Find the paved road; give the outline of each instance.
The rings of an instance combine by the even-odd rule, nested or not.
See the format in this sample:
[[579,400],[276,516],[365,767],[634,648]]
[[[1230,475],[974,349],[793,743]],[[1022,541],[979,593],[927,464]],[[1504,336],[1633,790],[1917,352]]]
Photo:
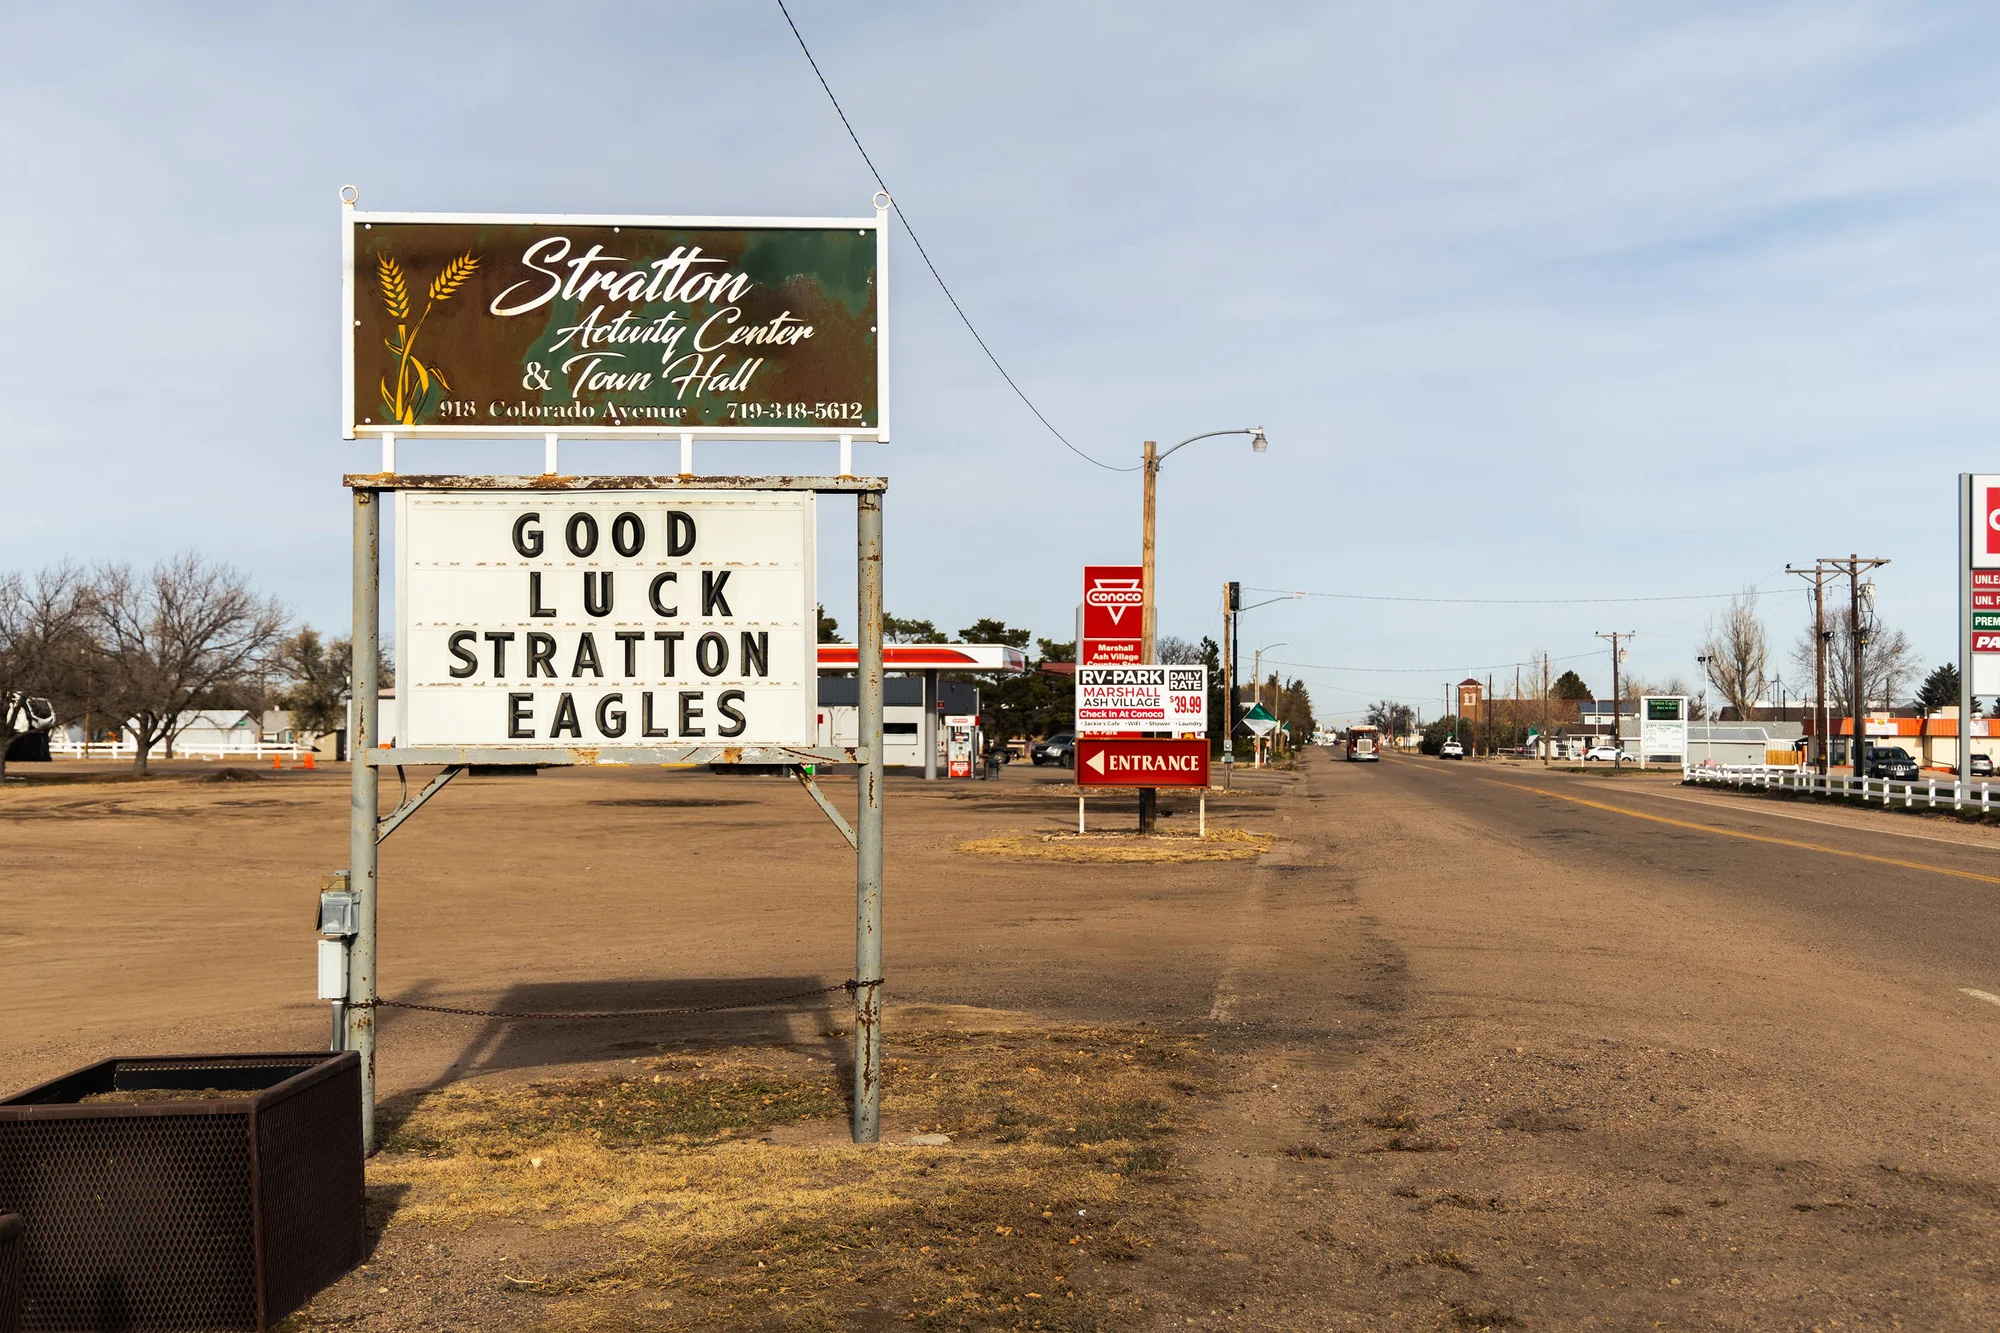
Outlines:
[[[1282,1254],[1285,1278],[1244,1281],[1248,1323],[1310,1327],[2000,1328],[2000,1128],[1993,1114],[2000,1006],[1964,992],[2000,993],[2000,848],[1985,830],[1689,792],[1675,784],[1407,759],[1366,766],[1320,760],[1308,766],[1295,869],[1263,895],[1254,938],[1263,964],[1217,984],[1242,1032],[1236,1085],[1203,1168],[1220,1202],[1205,1224],[1213,1244],[1228,1254]],[[1256,1023],[1282,1024],[1305,949],[1321,930],[1343,928],[1359,940],[1366,965],[1321,987],[1348,1000],[1319,1039],[1255,1041]]]
[[1744,915],[1768,920],[1921,984],[2000,990],[2000,848],[1984,831],[1898,813],[1871,812],[1858,821],[1837,809],[1806,803],[1700,790],[1650,778],[1587,778],[1535,769],[1414,761],[1391,765],[1383,776],[1414,800],[1444,803],[1459,817],[1479,822],[1489,838],[1592,873],[1647,882],[1657,875],[1675,878],[1683,892],[1708,893],[1718,920]]

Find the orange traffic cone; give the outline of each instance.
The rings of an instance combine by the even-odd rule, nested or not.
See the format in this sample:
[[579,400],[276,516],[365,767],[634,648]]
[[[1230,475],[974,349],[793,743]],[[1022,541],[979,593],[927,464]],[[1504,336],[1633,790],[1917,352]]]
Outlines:
[[273,759],[272,767],[274,771],[282,770],[283,765],[282,756],[275,756],[274,754]]
[[306,771],[315,771],[315,757],[313,752],[309,751],[303,756],[303,766]]

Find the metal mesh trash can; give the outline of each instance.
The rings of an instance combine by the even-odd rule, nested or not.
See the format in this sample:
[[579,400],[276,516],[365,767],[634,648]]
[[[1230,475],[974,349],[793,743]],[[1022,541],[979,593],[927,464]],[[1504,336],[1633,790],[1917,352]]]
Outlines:
[[24,1264],[23,1219],[16,1213],[0,1213],[0,1333],[18,1333],[23,1295],[22,1282]]
[[359,1055],[316,1053],[107,1059],[0,1102],[0,1211],[22,1215],[22,1333],[66,1333],[70,1330],[266,1329],[361,1260],[365,1239]]

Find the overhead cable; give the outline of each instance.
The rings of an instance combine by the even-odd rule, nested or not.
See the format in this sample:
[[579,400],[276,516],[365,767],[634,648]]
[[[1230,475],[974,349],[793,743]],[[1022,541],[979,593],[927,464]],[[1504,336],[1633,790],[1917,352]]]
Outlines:
[[1491,598],[1415,597],[1411,596],[1301,591],[1245,585],[1247,591],[1280,593],[1296,598],[1315,598],[1415,603],[1467,605],[1547,605],[1614,604],[1675,601],[1722,600],[1739,595],[1742,590],[1732,593],[1651,596],[1576,598]]
[[980,348],[1006,383],[1048,431],[1069,450],[1097,467],[1114,472],[1135,472],[1141,465],[1119,466],[1101,461],[1069,441],[1028,396],[1005,368],[977,329],[929,256],[899,203],[873,162],[791,16],[784,0],[776,0],[780,10],[854,145],[943,293]]

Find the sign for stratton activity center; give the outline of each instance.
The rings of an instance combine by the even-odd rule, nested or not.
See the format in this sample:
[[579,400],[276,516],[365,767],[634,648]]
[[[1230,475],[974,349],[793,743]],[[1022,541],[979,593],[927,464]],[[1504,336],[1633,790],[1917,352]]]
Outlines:
[[791,491],[608,491],[580,492],[403,492],[399,497],[397,738],[402,746],[533,748],[806,745],[815,736],[814,496]]
[[363,213],[349,210],[346,232],[344,435],[671,435],[887,438],[886,234],[880,219],[703,219]]

